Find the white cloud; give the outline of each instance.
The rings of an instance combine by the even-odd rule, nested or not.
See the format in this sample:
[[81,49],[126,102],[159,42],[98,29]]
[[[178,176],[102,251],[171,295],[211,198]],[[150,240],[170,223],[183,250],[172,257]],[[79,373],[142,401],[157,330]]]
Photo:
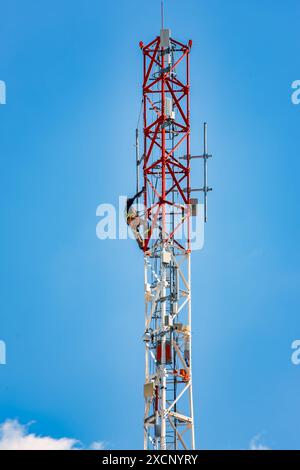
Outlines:
[[261,436],[262,435],[258,434],[250,441],[249,449],[255,451],[264,451],[271,450],[270,448],[260,442],[261,440]]
[[[0,424],[0,450],[74,450],[82,448],[81,444],[78,440],[64,437],[62,438],[56,439],[49,436],[39,436],[33,433],[29,433],[29,425],[23,425],[17,420],[6,420],[4,423]],[[94,442],[90,447],[91,449],[98,450],[105,448],[102,442]]]
[[103,442],[99,441],[96,441],[92,443],[89,448],[91,449],[89,450],[103,450],[105,447]]

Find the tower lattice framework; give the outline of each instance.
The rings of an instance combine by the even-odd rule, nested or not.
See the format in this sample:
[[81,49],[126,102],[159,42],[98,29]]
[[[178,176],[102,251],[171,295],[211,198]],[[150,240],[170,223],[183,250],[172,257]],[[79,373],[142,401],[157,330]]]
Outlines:
[[191,343],[192,322],[191,307],[191,221],[193,214],[195,200],[191,199],[190,168],[191,159],[190,144],[190,81],[189,60],[192,43],[184,44],[172,38],[169,29],[162,29],[160,35],[145,46],[141,41],[140,45],[143,55],[143,156],[137,159],[139,177],[137,183],[142,179],[144,188],[144,272],[145,298],[145,322],[144,341],[145,345],[144,424],[144,449],[195,449],[192,378]]

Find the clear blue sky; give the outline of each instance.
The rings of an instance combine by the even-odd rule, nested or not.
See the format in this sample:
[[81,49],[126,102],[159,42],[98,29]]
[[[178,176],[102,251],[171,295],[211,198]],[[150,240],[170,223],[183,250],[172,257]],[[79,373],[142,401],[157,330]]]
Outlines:
[[[134,134],[140,102],[141,70],[140,40],[149,41],[158,34],[160,1],[40,0],[1,2],[0,79],[7,83],[7,106],[0,106],[1,262],[0,266],[1,304],[0,338],[7,343],[7,366],[0,366],[0,421],[17,417],[23,424],[35,419],[34,432],[42,435],[75,437],[86,444],[96,440],[106,441],[111,449],[142,448],[143,384],[143,258],[133,241],[99,241],[96,237],[96,207],[103,202],[117,203],[119,194],[134,193]],[[197,444],[202,449],[246,449],[254,436],[261,434],[264,444],[275,449],[300,448],[300,369],[290,364],[291,342],[300,338],[299,173],[300,106],[291,105],[291,83],[300,77],[299,36],[300,1],[248,0],[168,1],[165,22],[178,40],[193,39],[192,62],[192,151],[199,152],[201,122],[209,121],[209,147],[215,158],[210,163],[210,183],[215,188],[209,200],[209,219],[204,250],[193,255],[193,354]]]

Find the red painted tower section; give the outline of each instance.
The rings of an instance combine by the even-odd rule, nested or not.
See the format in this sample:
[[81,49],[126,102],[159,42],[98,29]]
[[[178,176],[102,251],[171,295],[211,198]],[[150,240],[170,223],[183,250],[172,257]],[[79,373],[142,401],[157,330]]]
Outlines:
[[[143,172],[145,189],[144,202],[146,210],[147,228],[145,237],[144,251],[147,252],[152,245],[154,230],[159,228],[163,243],[168,243],[171,239],[178,249],[185,251],[190,251],[190,197],[191,193],[190,184],[190,97],[189,56],[192,45],[191,41],[186,45],[169,37],[169,30],[162,30],[161,35],[157,37],[147,45],[140,44],[143,54],[143,81],[144,137]],[[181,231],[183,223],[187,227],[186,240],[183,241]],[[180,68],[180,80],[177,72]],[[174,214],[180,215],[176,220]],[[176,222],[172,225],[171,220]]]

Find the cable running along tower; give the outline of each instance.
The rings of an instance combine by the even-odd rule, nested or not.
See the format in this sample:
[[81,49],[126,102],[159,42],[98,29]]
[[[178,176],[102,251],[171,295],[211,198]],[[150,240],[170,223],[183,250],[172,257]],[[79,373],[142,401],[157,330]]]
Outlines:
[[[138,228],[139,244],[144,253],[145,321],[144,342],[145,346],[144,423],[144,448],[155,450],[195,449],[193,402],[191,346],[192,321],[191,298],[191,260],[193,220],[197,214],[198,200],[191,197],[193,192],[200,191],[204,194],[204,217],[206,221],[206,205],[207,193],[211,190],[207,185],[207,171],[206,124],[204,128],[204,154],[192,157],[190,147],[190,67],[189,62],[192,40],[185,44],[173,39],[170,30],[163,28],[158,36],[148,44],[139,43],[143,56],[143,145],[141,150],[139,144],[140,131],[136,130],[137,193],[142,194],[138,211]],[[204,185],[199,189],[191,189],[191,161],[195,158],[202,158],[204,163]]]

